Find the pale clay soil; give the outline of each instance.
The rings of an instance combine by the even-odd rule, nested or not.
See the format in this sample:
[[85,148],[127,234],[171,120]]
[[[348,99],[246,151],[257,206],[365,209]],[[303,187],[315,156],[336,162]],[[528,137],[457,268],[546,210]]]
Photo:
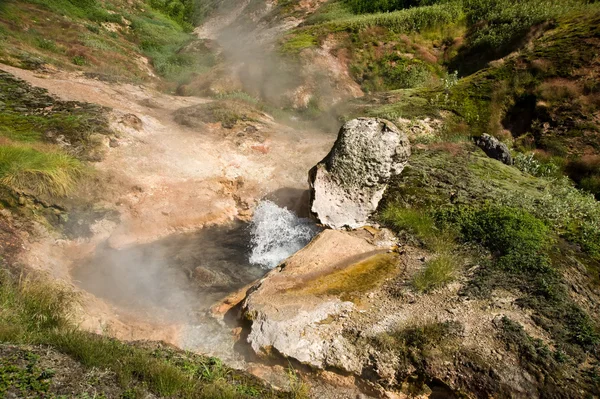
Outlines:
[[[261,142],[255,142],[257,135],[240,140],[239,129],[225,130],[218,125],[209,125],[202,129],[187,128],[176,123],[171,115],[177,109],[209,101],[204,99],[169,96],[142,86],[112,84],[88,79],[79,74],[63,73],[42,74],[1,65],[0,67],[35,86],[42,87],[60,99],[89,102],[112,108],[110,115],[112,128],[118,133],[118,147],[108,149],[104,160],[93,165],[96,169],[110,178],[108,200],[103,206],[116,209],[120,214],[120,223],[102,219],[93,226],[93,236],[87,239],[68,240],[48,232],[27,245],[22,262],[70,283],[70,271],[80,260],[90,256],[98,245],[106,243],[114,248],[124,248],[137,244],[148,243],[175,233],[195,231],[207,226],[222,224],[237,219],[247,220],[254,205],[263,197],[274,193],[282,205],[293,207],[298,193],[307,188],[307,171],[327,153],[335,138],[335,134],[296,130],[277,124],[265,115],[262,123],[255,123]],[[131,315],[87,294],[84,301],[81,327],[97,332],[108,332],[118,338],[163,340],[177,345],[180,326],[169,324],[158,327],[135,315]],[[135,114],[143,123],[139,130],[120,122],[127,114]],[[152,107],[141,105],[152,99]]]

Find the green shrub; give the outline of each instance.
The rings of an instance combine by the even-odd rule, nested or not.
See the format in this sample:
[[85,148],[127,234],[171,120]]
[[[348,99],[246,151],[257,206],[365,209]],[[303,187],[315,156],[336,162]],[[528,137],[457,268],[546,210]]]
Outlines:
[[27,0],[27,1],[44,7],[58,14],[76,18],[81,18],[96,22],[113,22],[118,23],[122,22],[122,17],[118,14],[112,14],[107,11],[102,3],[97,0]]
[[552,178],[557,177],[560,172],[560,167],[552,162],[543,162],[535,158],[534,153],[526,154],[519,153],[514,158],[514,164],[519,170],[537,177]]
[[199,24],[218,4],[216,0],[148,0],[150,6],[164,14],[178,23],[186,30],[191,30],[194,26]]
[[464,11],[469,29],[465,44],[450,64],[451,69],[458,70],[463,74],[470,74],[486,66],[489,61],[503,57],[519,48],[523,43],[532,28],[554,20],[570,13],[578,11],[585,11],[587,7],[595,7],[595,5],[588,5],[586,0],[566,0],[562,1],[542,0],[464,0]]
[[587,2],[576,0],[564,0],[559,2],[546,0],[466,0],[464,4],[467,20],[470,26],[477,26],[477,29],[473,29],[469,39],[471,46],[482,48],[501,48],[521,38],[534,25],[582,7]]
[[300,33],[292,35],[284,41],[280,49],[281,53],[294,54],[298,54],[303,50],[307,48],[316,47],[318,43],[317,38],[313,35],[309,33]]
[[354,12],[359,14],[364,13],[389,12],[414,7],[426,6],[441,3],[447,2],[450,0],[345,0],[345,2],[352,10]]
[[463,19],[463,12],[461,4],[457,3],[447,3],[408,9],[398,11],[372,14],[360,15],[331,20],[323,24],[329,30],[358,30],[376,26],[388,28],[390,31],[399,33],[406,32],[418,32],[451,24],[455,24]]
[[87,59],[83,56],[77,55],[72,58],[72,63],[75,65],[80,66],[84,66],[88,64],[88,63]]
[[497,255],[498,265],[504,269],[511,271],[528,273],[537,272],[546,272],[550,267],[547,251],[552,242],[549,228],[540,220],[522,209],[489,204],[481,207],[468,206],[455,208],[448,211],[440,211],[437,216],[439,221],[446,223],[450,222],[459,226],[464,241],[478,242]]
[[30,190],[37,194],[48,194],[58,196],[63,196],[67,194],[74,188],[75,184],[84,172],[84,167],[78,160],[60,152],[43,152],[24,146],[5,146],[0,146],[0,184],[15,190]]
[[600,175],[594,175],[596,176],[585,177],[580,181],[579,185],[582,189],[595,195],[596,198],[600,200]]
[[435,75],[435,67],[418,59],[411,59],[399,55],[394,52],[378,59],[374,59],[371,57],[367,57],[359,62],[353,63],[350,68],[353,76],[358,83],[367,91],[378,91],[416,88],[424,86],[431,81]]
[[45,279],[22,276],[18,284],[6,270],[0,268],[0,342],[20,342],[29,338],[41,330],[47,330],[60,329],[69,326],[72,320],[71,312],[77,299],[73,292],[66,287],[50,283]]
[[48,39],[38,38],[36,41],[37,46],[41,49],[50,51],[54,52],[58,52],[59,51],[58,47],[54,41]]

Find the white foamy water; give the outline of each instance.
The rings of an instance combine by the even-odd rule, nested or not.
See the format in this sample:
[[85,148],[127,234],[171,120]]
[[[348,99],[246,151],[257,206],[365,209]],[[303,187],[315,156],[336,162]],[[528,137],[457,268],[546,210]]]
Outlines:
[[282,208],[270,201],[262,201],[256,209],[251,224],[251,246],[250,263],[270,269],[276,267],[279,263],[307,245],[320,230],[308,219],[299,218],[287,208]]

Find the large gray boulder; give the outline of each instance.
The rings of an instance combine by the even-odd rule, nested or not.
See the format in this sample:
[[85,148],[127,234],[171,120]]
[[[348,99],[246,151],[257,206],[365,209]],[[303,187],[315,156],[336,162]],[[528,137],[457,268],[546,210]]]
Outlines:
[[336,229],[345,228],[357,228],[367,224],[369,218],[377,208],[391,178],[402,173],[410,155],[410,144],[406,134],[401,131],[392,123],[386,120],[375,118],[359,118],[348,122],[341,128],[338,138],[329,154],[309,172],[311,214],[324,225]]

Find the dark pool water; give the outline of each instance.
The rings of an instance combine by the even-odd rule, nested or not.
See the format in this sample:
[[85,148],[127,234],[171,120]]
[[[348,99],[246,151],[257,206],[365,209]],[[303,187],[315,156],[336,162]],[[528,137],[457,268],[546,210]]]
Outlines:
[[266,270],[258,266],[251,265],[248,260],[248,250],[249,234],[247,225],[240,223],[233,223],[229,225],[206,228],[196,233],[176,235],[151,243],[120,250],[99,247],[94,256],[73,271],[73,277],[81,288],[119,307],[132,311],[156,311],[169,316],[175,321],[179,319],[191,319],[196,314],[205,313],[213,303],[263,276]]

